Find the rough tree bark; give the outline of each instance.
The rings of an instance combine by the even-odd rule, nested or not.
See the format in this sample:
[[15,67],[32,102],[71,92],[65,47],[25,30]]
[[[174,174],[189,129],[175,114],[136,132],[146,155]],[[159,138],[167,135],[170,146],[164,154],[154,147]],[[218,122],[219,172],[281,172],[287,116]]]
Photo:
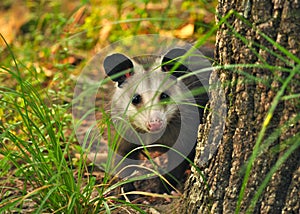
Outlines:
[[[219,139],[220,143],[217,151],[212,158],[204,165],[199,165],[199,160],[201,156],[201,149],[207,142],[208,132],[211,127],[211,112],[206,113],[206,124],[200,127],[195,164],[200,166],[201,174],[194,169],[186,184],[182,209],[182,213],[234,213],[245,173],[245,165],[252,153],[257,139],[266,118],[267,113],[278,91],[291,73],[261,68],[247,68],[239,67],[242,72],[222,69],[215,71],[213,76],[219,76],[226,97],[227,115],[223,136]],[[296,56],[300,59],[300,2],[296,0],[267,0],[263,1],[255,0],[219,0],[217,11],[218,15],[217,22],[232,10],[237,11],[242,17],[250,22],[252,26],[248,25],[234,14],[227,20],[228,24],[222,24],[217,34],[215,57],[217,62],[221,65],[244,64],[261,64],[265,62],[273,66],[290,68],[298,64],[298,74],[294,75],[283,95],[300,94],[299,61],[289,58],[263,37],[259,31],[265,34]],[[259,156],[255,159],[240,207],[240,212],[244,214],[249,207],[251,200],[267,174],[274,165],[285,153],[290,146],[287,140],[299,135],[300,125],[299,120],[300,104],[299,97],[280,100],[269,123],[261,145],[266,147]],[[250,212],[257,213],[299,213],[300,207],[300,151],[298,147],[272,176],[269,182],[254,207]],[[211,103],[217,102],[218,96],[212,96]],[[237,33],[248,40],[244,41],[238,37]],[[272,143],[268,145],[267,139],[272,139]],[[279,56],[286,58],[286,62],[282,61]],[[281,133],[275,131],[281,129]],[[270,51],[279,55],[274,55]]]

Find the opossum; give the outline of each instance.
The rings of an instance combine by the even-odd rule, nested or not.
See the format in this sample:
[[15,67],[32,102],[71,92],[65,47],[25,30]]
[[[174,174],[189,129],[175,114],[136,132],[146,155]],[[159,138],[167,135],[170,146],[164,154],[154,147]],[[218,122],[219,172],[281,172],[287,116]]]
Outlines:
[[[187,51],[181,48],[175,48],[170,50],[165,54],[161,56],[149,55],[129,57],[121,53],[115,53],[108,56],[104,59],[103,66],[106,73],[116,84],[116,88],[111,100],[111,113],[112,119],[121,137],[119,144],[116,148],[119,158],[116,163],[122,162],[121,159],[127,155],[126,161],[120,164],[119,169],[134,163],[135,165],[138,158],[138,150],[132,151],[138,147],[160,144],[165,146],[155,148],[160,151],[166,152],[168,156],[168,165],[165,176],[171,185],[175,186],[176,182],[182,178],[187,167],[188,163],[184,157],[188,157],[193,161],[194,149],[197,137],[198,126],[201,120],[203,109],[208,100],[208,94],[203,88],[203,81],[200,81],[197,75],[191,73],[188,60],[183,58]],[[164,183],[162,183],[161,192],[169,192],[173,189]],[[128,176],[133,170],[128,169],[121,172],[121,176]],[[127,186],[126,191],[133,190],[134,186]],[[208,75],[204,79],[208,82]],[[198,93],[194,91],[198,88]]]

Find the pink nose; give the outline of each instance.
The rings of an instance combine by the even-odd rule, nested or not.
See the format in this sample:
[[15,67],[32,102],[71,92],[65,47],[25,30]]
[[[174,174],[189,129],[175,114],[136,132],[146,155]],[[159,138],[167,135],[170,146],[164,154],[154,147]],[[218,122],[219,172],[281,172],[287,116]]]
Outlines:
[[159,131],[162,127],[163,124],[162,121],[157,119],[158,120],[152,120],[154,121],[147,122],[147,127],[150,132],[152,132]]

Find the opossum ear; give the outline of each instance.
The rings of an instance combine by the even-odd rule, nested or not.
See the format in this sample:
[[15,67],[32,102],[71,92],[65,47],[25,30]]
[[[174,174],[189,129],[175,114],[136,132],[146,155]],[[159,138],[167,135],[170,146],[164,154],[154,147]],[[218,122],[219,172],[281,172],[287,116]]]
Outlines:
[[124,81],[128,78],[133,75],[133,64],[131,60],[129,58],[122,54],[118,53],[107,56],[106,58],[105,58],[103,63],[104,69],[107,75],[114,81],[118,83],[118,87],[120,87]]
[[165,54],[162,60],[162,71],[165,72],[171,72],[173,76],[178,77],[179,77],[185,74],[188,70],[188,69],[185,65],[180,62],[180,57],[186,54],[186,50],[180,48],[176,48],[171,50]]

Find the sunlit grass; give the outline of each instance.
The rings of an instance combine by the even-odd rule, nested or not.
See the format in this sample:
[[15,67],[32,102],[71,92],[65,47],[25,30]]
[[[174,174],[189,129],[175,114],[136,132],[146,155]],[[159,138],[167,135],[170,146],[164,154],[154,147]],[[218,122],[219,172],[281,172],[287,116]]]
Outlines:
[[[90,211],[97,213],[105,210],[109,213],[109,210],[119,206],[109,203],[112,199],[118,200],[117,198],[105,196],[110,192],[105,190],[113,190],[124,183],[119,182],[109,187],[109,179],[103,177],[105,182],[100,185],[96,184],[96,180],[92,175],[86,176],[88,166],[86,152],[81,147],[77,147],[80,157],[74,164],[72,154],[74,148],[75,138],[74,134],[66,131],[72,127],[70,116],[70,104],[58,105],[51,103],[51,98],[47,96],[47,91],[34,87],[21,76],[18,62],[11,53],[15,66],[14,70],[1,67],[2,71],[11,75],[17,80],[19,89],[12,89],[4,86],[0,86],[1,106],[5,107],[4,111],[10,112],[9,118],[20,118],[13,124],[6,117],[0,125],[1,133],[0,137],[1,141],[1,148],[0,152],[3,156],[1,159],[1,176],[11,180],[4,180],[0,190],[0,212],[22,210],[23,204],[30,204],[36,213],[45,212],[90,213]],[[9,187],[5,185],[17,178],[21,181],[22,186],[12,188],[12,193],[19,192],[19,195],[10,195]],[[47,104],[41,97],[41,92],[44,97],[48,97]],[[137,206],[128,204],[138,210]]]

